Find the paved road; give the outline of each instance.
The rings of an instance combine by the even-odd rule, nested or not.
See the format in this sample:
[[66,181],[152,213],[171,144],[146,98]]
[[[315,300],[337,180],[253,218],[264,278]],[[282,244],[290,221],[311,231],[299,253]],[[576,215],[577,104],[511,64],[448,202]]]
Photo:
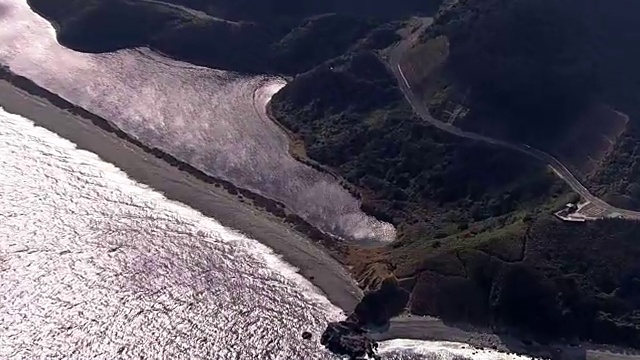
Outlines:
[[577,193],[581,196],[583,200],[588,201],[602,210],[605,217],[618,217],[635,220],[640,220],[640,212],[632,211],[618,208],[611,205],[591,193],[576,177],[568,168],[557,159],[549,154],[525,144],[515,144],[464,130],[436,119],[432,116],[424,103],[413,91],[410,84],[405,75],[401,66],[400,60],[425,27],[429,25],[431,21],[423,21],[422,26],[396,45],[388,54],[387,64],[397,79],[399,86],[405,97],[412,107],[415,113],[425,121],[442,130],[460,137],[472,139],[507,148],[520,152],[544,162]]

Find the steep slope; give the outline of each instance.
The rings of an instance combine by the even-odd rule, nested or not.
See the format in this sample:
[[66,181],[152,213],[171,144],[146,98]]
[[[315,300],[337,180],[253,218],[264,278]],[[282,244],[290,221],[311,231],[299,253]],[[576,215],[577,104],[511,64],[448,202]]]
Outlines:
[[304,142],[307,156],[334,169],[360,190],[364,207],[399,226],[406,232],[425,235],[446,234],[470,223],[511,213],[543,195],[555,192],[553,178],[547,174],[541,164],[533,162],[521,155],[473,141],[463,140],[432,128],[414,116],[384,66],[372,52],[364,50],[319,67],[297,78],[273,98],[272,111],[277,120],[296,133]]
[[[434,115],[445,120],[452,120],[452,113],[457,113],[456,124],[465,128],[540,146],[571,162],[580,171],[590,161],[582,177],[592,190],[617,206],[637,209],[640,205],[640,187],[637,162],[638,122],[640,115],[640,79],[635,68],[640,59],[637,43],[640,38],[640,26],[635,16],[640,10],[639,3],[626,0],[607,1],[599,0],[544,0],[540,1],[466,0],[441,10],[432,26],[423,36],[423,42],[432,47],[417,46],[415,61],[436,56],[435,44],[445,42],[445,59],[427,74],[421,73],[419,77]],[[609,107],[609,115],[597,110]]]
[[473,111],[460,124],[471,130],[496,133],[502,136],[540,143],[548,142],[561,135],[565,127],[598,93],[599,85],[586,22],[574,11],[567,11],[571,6],[569,1],[544,0],[540,1],[522,0],[509,1],[497,0],[472,0],[459,2],[451,8],[442,11],[426,34],[424,40],[444,36],[448,39],[449,55],[446,61],[443,77],[450,88],[444,90],[453,98],[457,98]]

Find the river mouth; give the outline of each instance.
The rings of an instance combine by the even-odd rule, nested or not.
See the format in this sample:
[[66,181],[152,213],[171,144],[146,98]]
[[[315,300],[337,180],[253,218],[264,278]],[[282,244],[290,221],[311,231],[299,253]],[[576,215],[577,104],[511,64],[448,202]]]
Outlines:
[[73,51],[58,45],[54,28],[45,20],[31,10],[25,0],[0,0],[0,9],[4,9],[0,18],[0,63],[9,67],[12,72],[30,79],[40,86],[85,109],[111,121],[119,128],[144,143],[164,151],[212,176],[231,182],[237,186],[283,203],[289,209],[322,231],[340,238],[362,243],[387,243],[395,239],[395,230],[392,226],[362,213],[359,202],[332,177],[298,162],[288,154],[288,137],[267,117],[265,109],[270,98],[286,84],[283,79],[264,76],[249,76],[196,66],[167,58],[147,49],[120,50],[112,53],[88,54]]

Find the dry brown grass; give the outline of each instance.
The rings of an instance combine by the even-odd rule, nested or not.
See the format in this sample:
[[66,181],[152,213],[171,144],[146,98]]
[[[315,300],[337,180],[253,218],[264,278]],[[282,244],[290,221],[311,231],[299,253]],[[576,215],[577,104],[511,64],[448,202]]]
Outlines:
[[385,248],[378,247],[376,248],[364,248],[356,246],[352,246],[346,249],[344,256],[347,266],[362,289],[376,289],[381,282],[385,279],[393,276],[393,270],[388,259],[388,254]]

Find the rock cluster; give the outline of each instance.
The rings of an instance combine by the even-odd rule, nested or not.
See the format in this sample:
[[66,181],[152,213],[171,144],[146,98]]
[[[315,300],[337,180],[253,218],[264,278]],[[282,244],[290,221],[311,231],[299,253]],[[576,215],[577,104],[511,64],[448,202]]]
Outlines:
[[322,335],[321,340],[321,344],[335,354],[343,356],[349,356],[349,359],[363,359],[367,357],[375,359],[381,359],[375,354],[378,344],[368,336],[366,330],[363,329],[361,325],[349,319],[343,321],[330,323]]
[[368,329],[386,327],[391,318],[398,315],[404,310],[409,298],[408,292],[398,286],[398,281],[394,277],[390,277],[381,282],[379,289],[367,293],[349,317],[343,321],[330,323],[322,335],[320,343],[336,355],[347,356],[351,359],[363,359],[367,357],[371,359],[380,359],[376,352],[378,346],[376,342],[368,336]]

